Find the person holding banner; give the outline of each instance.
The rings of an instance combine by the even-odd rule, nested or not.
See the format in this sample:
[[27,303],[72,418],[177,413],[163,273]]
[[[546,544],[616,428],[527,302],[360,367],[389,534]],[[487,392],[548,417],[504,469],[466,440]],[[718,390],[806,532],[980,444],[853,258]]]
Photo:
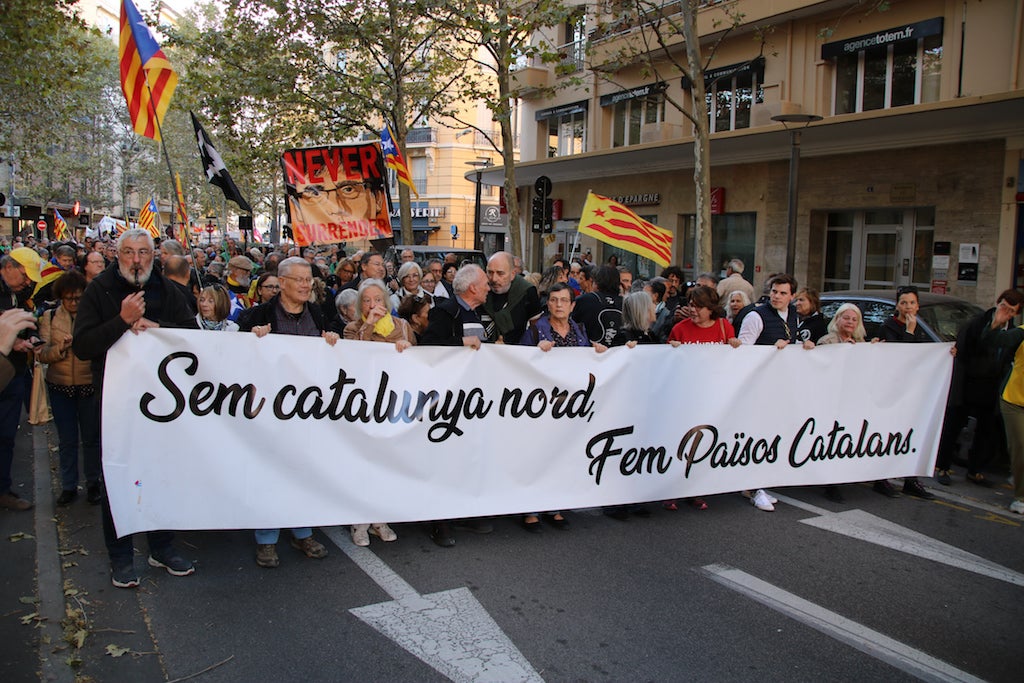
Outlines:
[[[904,343],[925,343],[931,341],[922,327],[917,324],[917,313],[919,309],[918,289],[911,285],[897,288],[897,297],[896,314],[884,322],[879,329],[879,335],[882,341]],[[935,495],[928,491],[916,477],[904,477],[903,493],[927,500],[935,500]],[[898,497],[897,492],[887,479],[876,481],[873,488],[876,492],[891,498]]]
[[[593,347],[599,354],[608,348],[601,344],[590,342],[585,332],[570,316],[574,303],[575,296],[570,286],[564,282],[556,282],[547,289],[547,312],[530,324],[520,341],[520,345],[529,346],[536,346],[545,352],[557,347]],[[524,529],[533,533],[542,533],[539,513],[531,513],[523,516],[522,523]],[[557,530],[568,530],[569,524],[560,511],[544,513],[548,520]]]
[[[463,346],[478,350],[487,339],[480,316],[476,311],[486,300],[490,290],[487,274],[476,264],[467,264],[458,269],[453,282],[454,295],[450,298],[438,299],[428,315],[428,323],[420,341],[423,346]],[[436,545],[446,548],[454,547],[456,540],[453,534],[451,520],[436,520],[429,535]],[[460,525],[477,533],[490,533],[494,528],[485,522],[477,520],[468,520]]]
[[596,269],[593,274],[593,289],[588,293],[581,295],[575,305],[572,318],[584,327],[591,341],[610,346],[622,324],[622,313],[623,301],[620,292],[620,278],[616,268],[605,265]]
[[487,264],[487,275],[490,291],[482,308],[481,316],[489,341],[500,343],[517,344],[531,319],[540,314],[542,310],[537,288],[522,276],[515,274],[514,259],[510,252],[497,252],[490,257]]
[[[268,302],[254,307],[239,321],[240,331],[251,332],[261,338],[271,333],[304,336],[322,336],[331,347],[339,340],[339,334],[325,330],[323,317],[319,307],[310,305],[309,300],[313,285],[311,264],[301,257],[295,256],[283,260],[278,267],[278,278],[281,283],[280,293]],[[281,529],[263,529],[254,531],[256,545],[256,564],[265,568],[277,568],[280,561],[276,549]],[[313,537],[313,530],[308,527],[292,529],[291,545],[310,559],[321,559],[327,556],[328,550]]]
[[[154,241],[146,229],[131,229],[123,232],[117,241],[117,265],[108,269],[92,280],[82,295],[74,325],[72,351],[78,358],[91,361],[93,381],[98,395],[102,398],[104,369],[108,350],[127,332],[138,334],[157,327],[197,328],[196,322],[182,294],[154,270]],[[108,500],[106,496],[102,500],[102,518],[104,537],[110,562],[112,584],[119,588],[138,587],[139,579],[134,566],[134,548],[131,536],[118,537]],[[194,573],[194,564],[182,557],[173,545],[174,533],[169,531],[152,531],[147,533],[150,551],[148,562],[153,568],[163,568],[173,576],[186,576]]]

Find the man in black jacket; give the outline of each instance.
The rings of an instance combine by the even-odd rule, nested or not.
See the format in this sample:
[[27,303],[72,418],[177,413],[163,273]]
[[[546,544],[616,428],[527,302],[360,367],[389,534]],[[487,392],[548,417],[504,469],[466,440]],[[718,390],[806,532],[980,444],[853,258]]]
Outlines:
[[[123,233],[117,241],[117,261],[93,279],[84,291],[75,323],[72,345],[73,353],[80,358],[91,361],[94,383],[102,396],[104,370],[107,352],[127,331],[137,334],[151,328],[166,327],[196,328],[197,324],[181,292],[153,269],[154,257],[154,241],[147,230],[132,229]],[[134,565],[132,537],[117,538],[108,499],[102,501],[103,530],[111,567],[111,579],[114,587],[133,588],[140,582]],[[150,551],[148,562],[152,566],[166,569],[173,576],[185,576],[194,573],[194,564],[180,556],[173,546],[173,531],[152,531],[147,534]]]

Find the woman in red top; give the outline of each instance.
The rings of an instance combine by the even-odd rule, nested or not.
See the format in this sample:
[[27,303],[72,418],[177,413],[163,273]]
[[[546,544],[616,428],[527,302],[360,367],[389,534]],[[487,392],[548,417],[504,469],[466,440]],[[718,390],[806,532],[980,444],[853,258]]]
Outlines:
[[[675,347],[685,344],[725,344],[736,336],[732,325],[726,318],[725,310],[719,305],[719,297],[715,289],[707,286],[696,286],[689,291],[688,302],[690,317],[681,321],[673,327],[667,342]],[[707,510],[707,503],[700,497],[686,499],[694,507],[699,510]],[[673,510],[677,509],[676,500],[667,500],[663,505],[666,509]]]
[[719,304],[718,294],[712,287],[698,286],[690,290],[688,303],[691,313],[690,317],[676,324],[669,335],[668,342],[674,346],[685,344],[705,344],[726,343],[736,336],[732,324],[726,319],[724,310]]

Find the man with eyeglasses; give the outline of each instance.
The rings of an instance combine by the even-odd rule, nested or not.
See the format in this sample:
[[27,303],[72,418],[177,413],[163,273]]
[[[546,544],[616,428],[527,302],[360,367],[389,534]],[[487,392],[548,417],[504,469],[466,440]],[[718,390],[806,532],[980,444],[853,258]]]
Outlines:
[[[339,340],[339,335],[332,331],[325,331],[324,318],[320,308],[309,304],[309,298],[313,284],[311,265],[304,258],[296,256],[283,260],[278,267],[278,278],[281,284],[280,293],[267,302],[253,307],[239,322],[240,332],[252,332],[260,339],[270,333],[300,336],[319,336],[332,346]],[[256,553],[255,559],[258,566],[265,568],[277,568],[280,561],[276,549],[281,529],[263,529],[255,531]],[[320,559],[327,556],[327,549],[313,537],[312,528],[291,528],[292,536],[290,544],[310,559]]]
[[[14,377],[0,393],[0,508],[15,511],[24,511],[32,508],[32,503],[18,496],[12,489],[11,473],[16,433],[20,422],[23,404],[28,391],[30,374],[29,370],[28,353],[34,346],[26,337],[17,339],[7,357],[13,367]],[[32,248],[19,247],[0,258],[0,312],[15,309],[22,309],[31,313],[32,309],[31,297],[35,283],[40,281],[41,258]]]
[[[103,376],[107,352],[127,331],[136,334],[158,327],[197,328],[197,323],[182,294],[154,269],[154,242],[147,230],[132,229],[122,233],[117,242],[117,266],[109,268],[94,278],[83,293],[74,327],[72,350],[81,359],[91,361],[93,381],[101,398],[103,390]],[[111,582],[117,588],[132,588],[138,586],[139,578],[134,566],[134,549],[131,535],[118,539],[107,497],[102,502],[103,531],[111,567]],[[152,531],[147,533],[150,552],[148,562],[151,567],[164,569],[174,576],[185,576],[195,572],[192,562],[183,558],[173,545],[174,533],[169,531]]]
[[384,262],[383,256],[378,252],[374,251],[363,253],[359,266],[360,271],[358,277],[352,279],[339,290],[352,289],[358,290],[360,284],[364,281],[370,279],[376,279],[384,281],[387,277],[387,273]]

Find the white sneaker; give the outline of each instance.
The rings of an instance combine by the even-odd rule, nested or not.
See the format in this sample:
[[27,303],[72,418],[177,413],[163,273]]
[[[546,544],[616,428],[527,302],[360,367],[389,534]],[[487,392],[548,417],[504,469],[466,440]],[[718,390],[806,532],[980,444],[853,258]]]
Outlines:
[[351,530],[351,535],[352,541],[356,546],[365,547],[370,545],[368,530],[370,525],[366,524],[361,524],[359,525],[352,525]]
[[1014,513],[1020,514],[1024,515],[1024,500],[1014,500],[1009,506],[1009,510]]
[[762,489],[758,489],[754,494],[751,499],[753,505],[760,510],[765,511],[774,511],[774,505],[770,496]]
[[385,523],[380,523],[371,525],[370,532],[381,539],[382,541],[391,542],[397,540],[397,534]]
[[763,491],[767,497],[770,502],[774,505],[774,504],[778,503],[778,499],[776,498],[766,491]]

